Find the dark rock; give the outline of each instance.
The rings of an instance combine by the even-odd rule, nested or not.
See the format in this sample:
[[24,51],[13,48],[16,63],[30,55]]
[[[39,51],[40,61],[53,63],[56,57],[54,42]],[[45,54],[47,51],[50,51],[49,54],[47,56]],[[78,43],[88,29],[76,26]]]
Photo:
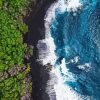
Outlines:
[[[38,55],[37,46],[38,41],[44,38],[45,38],[44,25],[44,17],[46,13],[47,10],[50,6],[55,0],[37,0],[37,3],[35,7],[31,7],[32,9],[32,11],[29,16],[26,16],[24,20],[28,26],[29,27],[29,31],[28,32],[24,37],[24,42],[25,42],[29,45],[30,45],[34,46],[33,53],[33,55],[30,60],[31,64],[31,73],[33,85],[32,90],[32,96],[33,100],[49,100],[49,98],[47,94],[45,92],[46,84],[49,78],[49,76],[48,72],[45,71],[45,67],[44,67],[37,62]],[[43,70],[42,72],[41,74],[41,70]],[[43,98],[44,96],[45,98],[45,99]]]

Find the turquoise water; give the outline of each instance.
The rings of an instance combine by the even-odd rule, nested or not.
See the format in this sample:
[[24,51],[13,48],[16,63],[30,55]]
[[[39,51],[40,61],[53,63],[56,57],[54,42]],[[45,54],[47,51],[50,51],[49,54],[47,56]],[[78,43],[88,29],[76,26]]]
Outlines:
[[[90,100],[100,100],[100,5],[99,1],[93,0],[86,0],[88,1],[83,0],[82,1],[84,5],[82,9],[78,9],[77,11],[73,12],[68,12],[66,11],[61,13],[58,7],[55,11],[56,16],[52,23],[51,24],[51,36],[53,37],[56,48],[55,53],[56,54],[58,58],[56,62],[57,65],[60,65],[63,58],[64,60],[65,58],[66,66],[71,73],[75,76],[75,81],[69,80],[64,80],[64,84],[68,85],[73,88],[76,92],[82,94],[82,95],[91,96],[94,98]],[[65,77],[69,77],[60,71],[61,73],[62,78]],[[78,56],[78,60],[76,62],[75,60]]]

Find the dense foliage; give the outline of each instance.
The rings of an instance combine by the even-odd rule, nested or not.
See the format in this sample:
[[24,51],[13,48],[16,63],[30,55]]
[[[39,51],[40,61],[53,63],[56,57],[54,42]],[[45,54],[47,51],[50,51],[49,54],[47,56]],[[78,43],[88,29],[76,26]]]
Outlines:
[[[27,1],[29,0],[0,0],[0,100],[8,100],[9,97],[9,100],[20,100],[20,96],[22,96],[24,95],[20,92],[22,91],[26,92],[25,91],[24,89],[21,89],[23,85],[24,87],[26,83],[27,82],[22,82],[25,81],[26,76],[28,76],[29,70],[29,65],[24,65],[24,64],[23,60],[28,47],[27,46],[24,42],[23,44],[23,34],[27,32],[28,30],[27,24],[23,23],[22,16],[25,15],[26,9],[29,2]],[[20,85],[22,84],[22,86]]]

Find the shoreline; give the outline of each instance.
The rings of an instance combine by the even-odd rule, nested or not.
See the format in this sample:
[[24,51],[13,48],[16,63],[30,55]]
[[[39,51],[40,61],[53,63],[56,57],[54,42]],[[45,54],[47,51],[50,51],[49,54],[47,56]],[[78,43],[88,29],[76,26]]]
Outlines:
[[[25,41],[29,44],[27,45],[31,45],[34,46],[33,52],[33,56],[30,59],[31,64],[31,68],[32,84],[33,82],[32,89],[32,96],[33,100],[49,100],[49,96],[48,95],[45,91],[46,87],[46,84],[49,79],[49,75],[48,73],[43,66],[39,64],[40,63],[36,61],[38,57],[38,53],[36,45],[37,45],[39,39],[40,40],[45,38],[45,34],[44,30],[45,32],[44,28],[45,30],[44,23],[44,17],[46,13],[47,10],[50,6],[55,0],[50,1],[52,0],[47,1],[45,0],[42,2],[41,0],[40,4],[42,5],[40,5],[37,3],[39,5],[35,7],[38,7],[40,6],[41,7],[36,9],[35,8],[34,6],[32,10],[32,11],[29,16],[24,19],[25,23],[28,25],[29,29],[29,30],[25,37]],[[36,11],[34,16],[34,8],[36,10],[37,12]]]

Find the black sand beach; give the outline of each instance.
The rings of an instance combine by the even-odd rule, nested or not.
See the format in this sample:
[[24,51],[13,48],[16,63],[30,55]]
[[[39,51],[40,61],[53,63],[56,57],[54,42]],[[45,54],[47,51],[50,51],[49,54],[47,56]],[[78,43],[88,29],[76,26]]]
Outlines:
[[25,39],[26,42],[30,45],[34,46],[33,56],[32,56],[30,60],[31,64],[31,73],[33,85],[32,90],[33,88],[32,92],[32,96],[33,100],[49,100],[49,98],[47,94],[45,92],[46,82],[48,81],[49,77],[49,75],[47,71],[45,71],[45,67],[44,67],[37,62],[36,60],[38,57],[37,47],[36,47],[38,40],[40,40],[44,38],[45,37],[44,28],[44,17],[46,13],[47,10],[50,6],[55,0],[37,0],[37,4],[36,6],[32,8],[32,11],[29,16],[24,19],[29,28],[29,30],[24,39]]

